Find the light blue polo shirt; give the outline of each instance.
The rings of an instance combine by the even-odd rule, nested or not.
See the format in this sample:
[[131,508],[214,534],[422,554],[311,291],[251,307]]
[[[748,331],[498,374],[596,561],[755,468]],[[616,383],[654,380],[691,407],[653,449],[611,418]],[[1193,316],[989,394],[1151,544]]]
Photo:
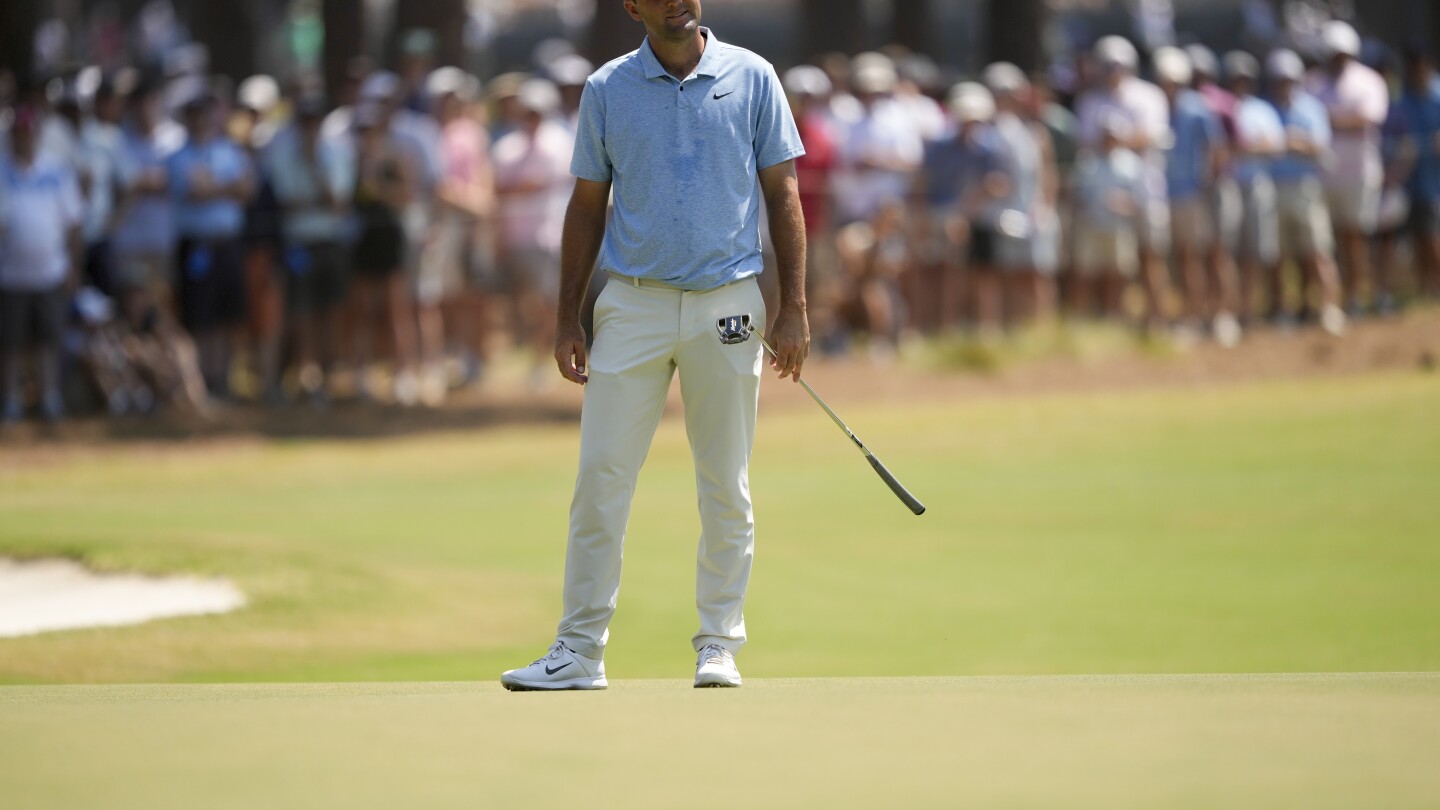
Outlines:
[[757,171],[805,154],[797,128],[773,66],[750,51],[722,43],[704,27],[707,44],[695,72],[682,82],[665,72],[646,40],[638,50],[604,65],[588,79],[583,93],[571,173],[584,180],[613,183],[614,208],[597,264],[602,271],[661,281],[686,290],[706,290],[760,273],[763,268],[759,230],[761,203]]

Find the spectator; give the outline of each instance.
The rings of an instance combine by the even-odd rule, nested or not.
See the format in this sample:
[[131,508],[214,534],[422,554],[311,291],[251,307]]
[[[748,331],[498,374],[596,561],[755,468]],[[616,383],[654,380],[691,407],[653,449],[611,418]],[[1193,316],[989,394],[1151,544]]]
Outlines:
[[1223,129],[1198,92],[1191,89],[1192,67],[1186,52],[1169,46],[1158,49],[1153,58],[1156,77],[1170,105],[1170,127],[1174,139],[1166,158],[1166,183],[1170,203],[1174,254],[1190,320],[1197,325],[1208,321],[1218,342],[1233,347],[1241,335],[1235,315],[1234,283],[1229,262],[1206,262],[1211,257],[1225,252],[1214,249],[1218,230],[1214,217],[1214,182],[1219,162],[1223,157]]
[[1233,176],[1240,191],[1243,216],[1239,242],[1235,249],[1239,266],[1239,314],[1243,319],[1253,312],[1255,285],[1263,268],[1271,267],[1278,254],[1278,225],[1274,183],[1270,174],[1270,163],[1284,152],[1286,140],[1284,127],[1274,106],[1254,93],[1259,77],[1259,62],[1246,52],[1234,51],[1224,57],[1225,71],[1236,99]]
[[1013,173],[1006,170],[1004,148],[994,127],[996,108],[992,93],[982,85],[968,82],[957,86],[950,95],[950,106],[959,126],[957,136],[949,147],[933,154],[942,179],[953,179],[957,191],[947,229],[952,243],[962,246],[966,275],[973,298],[975,323],[982,334],[988,337],[999,332],[1003,315],[1003,298],[997,262],[997,235],[1005,200],[1012,192],[1014,182]]
[[338,356],[340,333],[339,313],[346,296],[349,276],[345,240],[351,204],[355,193],[355,166],[335,143],[319,137],[325,109],[322,98],[310,96],[297,100],[295,121],[274,142],[264,158],[282,214],[281,233],[283,242],[280,254],[287,314],[293,323],[295,364],[301,393],[317,406],[326,404],[326,386]]
[[843,135],[842,157],[844,169],[836,195],[842,221],[870,220],[884,200],[904,197],[909,189],[911,177],[923,158],[924,144],[905,109],[892,97],[899,77],[887,56],[871,53],[856,57],[852,85],[861,106],[861,116]]
[[1165,161],[1161,147],[1169,140],[1168,107],[1165,97],[1159,88],[1137,77],[1138,55],[1133,45],[1123,37],[1111,36],[1096,42],[1094,56],[1101,72],[1099,85],[1083,95],[1077,104],[1082,145],[1095,149],[1107,137],[1113,137],[1114,131],[1105,134],[1099,122],[1117,112],[1125,119],[1129,150],[1140,157],[1145,168],[1144,198],[1139,201],[1138,257],[1140,277],[1147,302],[1145,321],[1147,328],[1155,328],[1165,319],[1163,300],[1165,289],[1163,260],[1168,251],[1170,225],[1165,186]]
[[[1333,236],[1322,184],[1322,162],[1329,153],[1331,138],[1328,116],[1323,105],[1300,88],[1305,73],[1299,55],[1283,49],[1272,52],[1266,59],[1266,72],[1272,87],[1274,103],[1285,131],[1285,151],[1271,166],[1277,196],[1280,260],[1293,259],[1301,268],[1304,307],[1309,307],[1309,289],[1318,288],[1322,328],[1337,336],[1343,331],[1345,318],[1339,306],[1340,298],[1339,280],[1333,261]],[[1288,320],[1289,314],[1284,301],[1283,265],[1277,261],[1270,273],[1270,303],[1272,319]]]
[[[1332,158],[1325,176],[1327,197],[1339,247],[1339,257],[1348,304],[1352,314],[1361,310],[1361,293],[1372,284],[1367,238],[1376,226],[1384,171],[1380,151],[1380,128],[1387,116],[1389,92],[1381,76],[1358,60],[1361,42],[1354,28],[1341,21],[1330,21],[1321,33],[1327,59],[1311,77],[1311,91],[1327,108],[1333,133]],[[1371,289],[1372,295],[1389,291]]]
[[125,146],[123,133],[119,125],[124,110],[124,100],[111,79],[98,77],[98,69],[94,69],[93,78],[98,84],[90,95],[91,114],[82,121],[79,132],[80,151],[87,168],[86,216],[82,230],[86,250],[85,263],[86,276],[106,294],[114,295],[117,289],[114,272],[111,240],[124,191],[133,180],[134,170]]
[[113,264],[121,314],[132,329],[138,329],[143,322],[162,314],[167,318],[174,310],[174,264],[176,244],[175,215],[169,194],[170,182],[167,166],[171,158],[185,144],[185,130],[167,116],[164,109],[162,87],[156,81],[142,81],[129,96],[125,135],[126,160],[134,167],[127,197],[112,239]]
[[255,170],[256,188],[246,207],[243,242],[247,319],[247,347],[261,400],[272,407],[284,404],[284,396],[281,386],[281,352],[285,329],[285,270],[282,260],[282,210],[276,195],[272,172],[264,157],[273,143],[276,132],[274,117],[281,98],[278,83],[270,76],[258,75],[248,78],[240,84],[236,94],[237,104],[228,122],[227,130],[236,143],[244,147]]
[[[1413,240],[1417,283],[1422,293],[1440,294],[1440,89],[1429,56],[1422,51],[1412,50],[1405,55],[1404,79],[1400,97],[1392,104],[1386,128],[1397,136],[1398,148],[1389,178],[1405,190],[1409,199],[1409,215],[1403,229]],[[1393,263],[1393,240],[1387,239],[1381,246],[1379,265],[1382,273]]]
[[10,132],[10,150],[1,169],[0,239],[0,367],[0,421],[13,422],[23,418],[22,370],[28,352],[33,351],[39,384],[41,413],[47,421],[63,417],[60,350],[69,298],[67,291],[75,287],[83,209],[79,184],[74,172],[57,158],[39,154],[40,114],[33,107],[23,106],[16,110]]
[[1092,124],[1100,134],[1097,149],[1083,154],[1078,165],[1076,182],[1078,203],[1075,269],[1075,306],[1082,317],[1099,315],[1108,318],[1121,316],[1125,285],[1137,275],[1139,263],[1138,236],[1146,193],[1147,168],[1142,160],[1129,146],[1134,140],[1129,119],[1118,109],[1099,114]]
[[182,108],[188,141],[170,159],[167,166],[179,240],[177,258],[181,320],[196,341],[202,373],[211,394],[225,399],[230,393],[229,374],[236,329],[245,321],[246,311],[242,237],[245,221],[245,208],[256,192],[257,178],[246,151],[220,132],[217,95],[207,87],[197,87]]
[[[1048,144],[1048,134],[1025,118],[1031,88],[1029,80],[1017,66],[1004,62],[991,65],[984,71],[984,80],[995,99],[996,113],[993,124],[1007,191],[1000,203],[1001,210],[996,219],[995,264],[1002,274],[1002,293],[1015,320],[1048,319],[1053,312],[1055,303],[1054,262],[1044,258],[1054,253],[1055,223],[1052,192],[1045,187],[1049,155],[1041,143]],[[1041,270],[1041,263],[1048,264],[1047,273]]]
[[785,72],[783,83],[806,152],[796,160],[797,181],[807,230],[807,257],[806,278],[812,333],[821,336],[833,333],[833,305],[836,301],[836,273],[831,226],[831,184],[838,161],[839,139],[828,110],[832,85],[827,75],[817,67],[802,65]]
[[[444,269],[445,286],[444,303],[445,324],[452,328],[452,339],[459,343],[463,370],[462,385],[479,378],[481,361],[486,351],[487,299],[476,271],[482,260],[491,261],[493,217],[495,208],[494,173],[489,154],[491,145],[486,129],[470,113],[478,91],[478,81],[455,68],[441,68],[433,73],[427,83],[441,134],[443,173],[437,193],[437,233],[430,246],[440,253],[432,259]],[[436,389],[432,375],[441,371],[432,370],[431,397]],[[477,255],[484,249],[486,256]]]
[[554,344],[555,302],[559,289],[561,231],[573,180],[568,168],[576,144],[567,127],[555,119],[560,110],[560,95],[551,81],[530,79],[520,87],[515,101],[525,114],[519,127],[496,141],[493,152],[499,202],[501,264],[515,313],[517,340],[533,348],[533,382],[550,380]]
[[905,229],[905,204],[898,198],[891,198],[882,202],[871,222],[850,223],[837,234],[837,249],[848,280],[847,293],[839,308],[843,320],[850,329],[864,332],[869,339],[868,348],[872,359],[884,362],[894,356],[906,318],[906,308],[901,291],[902,278],[910,271],[911,247]]
[[405,268],[408,238],[401,214],[419,193],[418,170],[386,124],[386,113],[374,102],[362,102],[355,108],[356,168],[355,209],[359,232],[352,259],[356,294],[357,324],[354,349],[357,396],[369,400],[374,317],[379,314],[379,324],[393,338],[394,362],[393,392],[396,402],[407,407],[419,403],[416,340]]

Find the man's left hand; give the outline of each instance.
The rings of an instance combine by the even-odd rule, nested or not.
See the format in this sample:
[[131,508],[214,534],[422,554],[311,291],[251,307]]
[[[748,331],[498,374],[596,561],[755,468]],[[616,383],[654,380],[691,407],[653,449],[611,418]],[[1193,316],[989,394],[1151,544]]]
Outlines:
[[781,379],[791,375],[795,381],[799,381],[802,367],[808,355],[810,347],[810,337],[807,316],[803,307],[782,308],[775,320],[768,338],[776,353],[771,359],[771,365]]

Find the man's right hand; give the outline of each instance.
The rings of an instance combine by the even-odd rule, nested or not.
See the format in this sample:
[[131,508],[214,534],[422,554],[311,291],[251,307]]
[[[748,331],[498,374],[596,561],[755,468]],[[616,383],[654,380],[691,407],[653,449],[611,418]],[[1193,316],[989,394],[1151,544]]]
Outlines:
[[586,335],[584,329],[577,321],[573,323],[562,323],[557,326],[555,356],[561,375],[568,381],[581,385],[588,383],[588,356]]

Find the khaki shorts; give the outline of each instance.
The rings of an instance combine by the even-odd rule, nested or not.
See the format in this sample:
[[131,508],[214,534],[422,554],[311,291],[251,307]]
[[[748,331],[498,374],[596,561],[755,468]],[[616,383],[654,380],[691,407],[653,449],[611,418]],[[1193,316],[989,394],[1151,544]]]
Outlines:
[[1237,258],[1269,265],[1278,259],[1279,250],[1278,219],[1275,186],[1268,176],[1260,176],[1241,188],[1243,219],[1238,248],[1236,252]]
[[1359,182],[1339,183],[1332,180],[1325,186],[1325,194],[1331,218],[1335,227],[1340,230],[1357,231],[1368,234],[1375,230],[1379,214],[1383,170],[1377,168],[1373,171],[1367,171],[1366,176]]
[[1185,200],[1171,201],[1171,220],[1173,244],[1177,250],[1185,250],[1203,253],[1210,250],[1215,245],[1216,231],[1214,224],[1214,207],[1207,195],[1198,195]]
[[1077,227],[1075,247],[1075,268],[1077,276],[1090,278],[1113,270],[1128,278],[1133,278],[1137,275],[1139,264],[1138,256],[1139,240],[1134,229],[1097,228],[1086,223]]
[[453,297],[462,291],[465,285],[469,243],[474,223],[470,218],[459,216],[446,216],[438,222],[421,248],[413,280],[414,291],[417,301],[422,304],[432,305]]
[[1311,177],[1277,185],[1277,206],[1279,217],[1280,248],[1283,256],[1301,259],[1332,255],[1334,251],[1334,240],[1329,211],[1326,205],[1324,190],[1318,178]]

